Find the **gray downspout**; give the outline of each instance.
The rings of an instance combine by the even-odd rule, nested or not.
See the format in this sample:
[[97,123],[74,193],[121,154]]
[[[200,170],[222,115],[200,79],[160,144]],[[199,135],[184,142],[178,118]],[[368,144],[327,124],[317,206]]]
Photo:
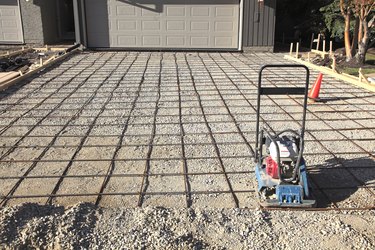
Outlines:
[[78,0],[73,0],[74,19],[75,29],[75,36],[76,44],[81,44],[82,42],[81,37],[81,33],[80,20],[79,11]]
[[84,0],[77,0],[77,1],[79,5],[79,13],[81,20],[80,18],[81,38],[81,44],[85,47],[87,48],[88,44],[87,34],[86,23],[86,16],[85,7],[86,1]]

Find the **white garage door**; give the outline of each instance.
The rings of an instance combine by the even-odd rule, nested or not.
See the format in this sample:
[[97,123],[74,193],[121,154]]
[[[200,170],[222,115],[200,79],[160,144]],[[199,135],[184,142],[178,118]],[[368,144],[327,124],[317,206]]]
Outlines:
[[0,3],[0,43],[23,43],[23,37],[21,20],[19,7],[18,4],[18,0],[1,0]]
[[196,48],[209,48],[214,49],[221,48],[236,49],[238,46],[239,24],[239,0],[130,0],[87,0],[85,5],[88,43],[88,47],[156,48],[179,48],[183,49]]

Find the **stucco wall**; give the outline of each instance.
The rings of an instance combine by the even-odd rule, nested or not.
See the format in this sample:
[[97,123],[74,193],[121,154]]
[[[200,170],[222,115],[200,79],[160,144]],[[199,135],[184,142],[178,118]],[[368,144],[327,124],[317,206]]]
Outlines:
[[20,0],[20,4],[24,36],[25,43],[48,44],[58,41],[58,21],[56,17],[56,0]]

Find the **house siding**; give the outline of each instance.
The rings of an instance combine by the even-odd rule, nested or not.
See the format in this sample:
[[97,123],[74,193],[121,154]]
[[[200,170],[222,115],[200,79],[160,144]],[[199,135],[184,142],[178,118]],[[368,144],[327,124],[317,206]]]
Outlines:
[[273,50],[274,42],[275,25],[276,15],[276,0],[264,0],[264,5],[262,6],[259,5],[258,0],[244,0],[244,4],[243,37],[243,49],[245,50],[249,48],[256,50]]

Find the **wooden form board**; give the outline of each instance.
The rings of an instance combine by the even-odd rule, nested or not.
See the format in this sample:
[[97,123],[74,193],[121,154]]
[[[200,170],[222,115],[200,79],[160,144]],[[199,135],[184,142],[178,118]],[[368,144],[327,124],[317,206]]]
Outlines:
[[0,84],[4,83],[20,75],[20,74],[21,73],[12,71],[10,72],[0,72]]
[[79,50],[78,49],[74,49],[74,50],[63,55],[58,57],[55,59],[46,63],[39,67],[23,75],[12,79],[6,82],[2,83],[0,81],[0,91],[10,87],[11,86],[18,83],[23,80],[41,71],[42,70],[51,66],[58,62],[59,62],[63,60],[74,53],[75,53]]
[[23,49],[7,53],[2,54],[0,55],[0,59],[9,57],[18,55],[26,53],[33,51],[33,49],[31,48],[27,48]]
[[337,73],[330,69],[326,67],[316,65],[312,63],[287,55],[285,55],[284,58],[303,64],[310,68],[317,70],[321,72],[329,75],[336,78],[350,83],[354,85],[365,89],[370,91],[375,92],[375,85],[371,84],[364,83],[359,81],[358,78],[354,78]]

